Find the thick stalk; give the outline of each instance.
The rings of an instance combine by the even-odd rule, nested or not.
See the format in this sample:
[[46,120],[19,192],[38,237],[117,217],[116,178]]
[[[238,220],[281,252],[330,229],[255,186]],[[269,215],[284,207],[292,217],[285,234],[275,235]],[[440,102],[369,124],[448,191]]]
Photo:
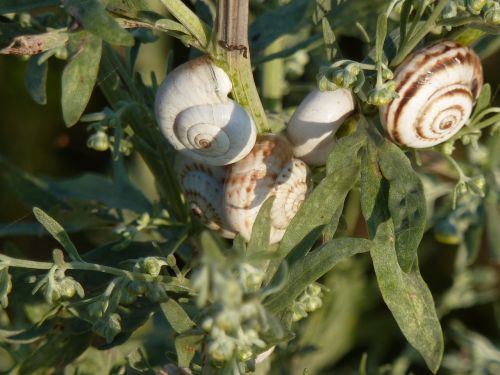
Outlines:
[[258,94],[252,71],[248,41],[248,24],[249,0],[219,0],[218,5],[214,46],[215,49],[214,54],[215,59],[228,74],[230,76],[233,86],[232,94],[235,100],[246,109],[250,113],[256,124],[259,133],[269,132],[269,128],[263,107]]

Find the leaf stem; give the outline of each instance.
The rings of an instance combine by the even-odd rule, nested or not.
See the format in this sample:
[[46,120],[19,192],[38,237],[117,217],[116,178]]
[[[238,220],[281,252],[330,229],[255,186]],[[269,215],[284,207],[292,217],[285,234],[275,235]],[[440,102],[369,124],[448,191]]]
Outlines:
[[249,0],[219,0],[218,5],[216,24],[216,30],[214,34],[214,58],[229,75],[233,85],[232,95],[237,102],[249,111],[256,124],[259,133],[269,132],[269,127],[265,113],[257,91],[252,71],[248,41],[248,22]]

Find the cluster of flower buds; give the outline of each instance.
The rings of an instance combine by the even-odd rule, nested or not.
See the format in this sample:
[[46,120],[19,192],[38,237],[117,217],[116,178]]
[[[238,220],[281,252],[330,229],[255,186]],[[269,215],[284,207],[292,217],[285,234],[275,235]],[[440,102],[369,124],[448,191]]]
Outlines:
[[296,322],[308,316],[308,314],[317,310],[322,307],[322,290],[321,286],[317,283],[313,283],[308,286],[294,302],[292,309],[292,320]]
[[73,297],[77,294],[81,298],[85,296],[84,290],[80,283],[70,276],[65,276],[65,270],[60,268],[55,264],[49,271],[36,285],[32,293],[42,290],[45,300],[50,304],[54,303],[62,299],[69,299]]
[[398,95],[395,90],[396,86],[395,81],[390,80],[383,83],[378,87],[373,88],[368,94],[367,103],[377,106],[382,106],[387,104],[394,99],[398,97]]
[[[247,293],[255,292],[260,286],[265,276],[261,270],[247,263],[240,263],[235,270],[220,270],[205,266],[197,273],[193,281],[193,287],[198,290],[200,295],[209,296],[213,306],[218,306],[217,310],[210,313],[201,324],[208,336],[208,354],[214,366],[223,367],[229,362],[242,363],[255,359],[256,353],[261,351],[267,347],[266,342],[259,336],[269,329],[268,314],[257,297],[247,297]],[[206,290],[206,285],[210,285],[210,291]],[[207,301],[198,301],[202,303]]]
[[353,89],[354,92],[359,92],[365,81],[365,75],[361,64],[356,62],[349,62],[343,67],[334,67],[321,71],[318,76],[318,86],[321,91],[332,91],[340,88]]

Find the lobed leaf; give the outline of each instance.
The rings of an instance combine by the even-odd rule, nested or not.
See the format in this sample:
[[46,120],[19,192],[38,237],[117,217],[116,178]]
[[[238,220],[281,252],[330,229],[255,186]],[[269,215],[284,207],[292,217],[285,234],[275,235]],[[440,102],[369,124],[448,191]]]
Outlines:
[[370,252],[377,280],[383,299],[391,311],[399,327],[408,341],[423,357],[430,370],[435,373],[440,365],[443,353],[443,335],[430,290],[420,275],[416,263],[410,272],[404,273],[398,263],[395,245],[395,234],[391,219],[379,224]]

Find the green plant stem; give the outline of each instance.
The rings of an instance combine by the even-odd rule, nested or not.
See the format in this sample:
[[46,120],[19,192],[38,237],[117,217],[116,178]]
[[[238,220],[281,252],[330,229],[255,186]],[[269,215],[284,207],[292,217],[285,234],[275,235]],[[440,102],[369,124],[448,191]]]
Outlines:
[[442,11],[449,1],[450,0],[439,0],[433,11],[427,20],[423,23],[419,29],[414,35],[409,37],[402,47],[397,53],[389,65],[392,67],[399,65],[406,57],[417,45],[436,25],[436,21]]
[[211,32],[210,27],[200,20],[198,16],[194,13],[180,0],[160,0],[163,4],[172,15],[198,40],[199,44],[205,48],[207,48],[209,43],[209,36]]
[[[271,111],[278,112],[282,110],[282,105],[283,89],[285,85],[284,76],[284,59],[275,59],[262,65],[262,76],[261,77],[262,83],[262,97],[264,107]],[[282,50],[284,42],[284,37],[279,37],[265,49],[265,55],[276,53]]]
[[[106,273],[118,276],[126,277],[133,280],[150,281],[154,281],[159,279],[148,274],[127,271],[113,267],[85,262],[67,262],[64,264],[66,269],[71,270],[77,270],[92,271]],[[0,263],[8,267],[43,270],[49,270],[54,267],[54,263],[48,262],[33,261],[15,258],[0,254]],[[172,282],[172,277],[162,277],[160,281],[167,282]]]
[[213,56],[230,77],[233,85],[232,95],[237,102],[249,111],[257,127],[259,133],[269,132],[269,127],[265,113],[257,91],[252,71],[248,41],[248,24],[249,0],[219,0],[217,13],[215,39],[213,42],[214,48]]

